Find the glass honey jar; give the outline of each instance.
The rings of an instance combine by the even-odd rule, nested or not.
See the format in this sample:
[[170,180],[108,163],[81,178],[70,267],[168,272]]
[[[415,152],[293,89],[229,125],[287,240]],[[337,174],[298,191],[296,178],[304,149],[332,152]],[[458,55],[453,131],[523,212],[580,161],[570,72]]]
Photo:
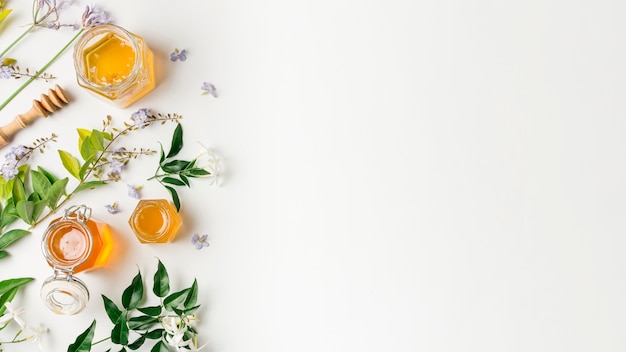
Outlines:
[[89,292],[84,282],[73,275],[77,273],[102,267],[107,261],[113,247],[110,229],[107,224],[91,219],[91,209],[83,205],[67,208],[63,217],[52,220],[42,236],[41,248],[44,256],[49,265],[54,269],[54,275],[45,280],[41,289],[41,297],[47,307],[56,313],[72,315],[82,311],[89,299]]
[[175,207],[167,199],[150,199],[139,201],[129,220],[129,224],[138,240],[142,243],[166,243],[172,241],[182,224],[182,220]]
[[78,84],[89,91],[122,108],[128,107],[147,94],[155,88],[155,81],[153,65],[153,55],[143,38],[127,31],[123,28],[112,24],[105,24],[93,27],[85,31],[75,44],[73,58]]

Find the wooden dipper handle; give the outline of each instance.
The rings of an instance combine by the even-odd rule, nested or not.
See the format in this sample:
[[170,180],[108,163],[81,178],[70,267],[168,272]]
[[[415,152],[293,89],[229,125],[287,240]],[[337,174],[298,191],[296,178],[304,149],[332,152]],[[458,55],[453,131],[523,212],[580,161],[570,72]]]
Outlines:
[[48,94],[42,94],[39,100],[33,100],[33,104],[30,110],[22,114],[17,115],[10,123],[0,128],[0,148],[6,146],[17,132],[25,127],[38,117],[46,117],[70,102],[65,91],[58,85],[56,85],[54,90],[49,88]]

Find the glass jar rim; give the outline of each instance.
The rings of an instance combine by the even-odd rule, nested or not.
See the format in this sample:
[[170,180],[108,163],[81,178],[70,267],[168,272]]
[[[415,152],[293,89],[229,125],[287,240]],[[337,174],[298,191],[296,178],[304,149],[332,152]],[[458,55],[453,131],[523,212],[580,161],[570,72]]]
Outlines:
[[[74,219],[62,219],[50,224],[45,231],[41,241],[42,251],[45,259],[56,269],[60,269],[70,271],[87,260],[91,253],[93,248],[93,238],[90,229],[81,221]],[[78,230],[83,235],[87,245],[85,251],[79,256],[71,260],[65,259],[55,255],[51,248],[52,246],[49,242],[53,240],[53,236],[64,227],[70,227]]]
[[84,282],[70,274],[59,273],[46,279],[42,285],[40,295],[44,303],[49,309],[58,314],[69,315],[75,314],[83,310],[89,300],[89,292]]
[[[141,47],[133,34],[120,26],[109,23],[92,27],[86,30],[79,38],[74,46],[74,65],[76,73],[80,82],[92,89],[117,91],[126,89],[130,87],[135,83],[136,78],[140,73],[142,64]],[[98,84],[92,81],[86,76],[87,68],[84,61],[83,54],[88,45],[92,44],[94,38],[99,38],[108,33],[112,33],[122,37],[123,40],[127,40],[130,45],[133,49],[134,55],[134,64],[126,79],[120,82],[111,84]]]
[[[165,236],[170,228],[171,216],[168,211],[168,203],[163,203],[163,200],[157,199],[141,199],[139,202],[135,210],[131,216],[131,220],[136,230],[136,236],[151,242],[159,239]],[[146,211],[144,210],[148,208],[157,208],[163,220],[163,224],[158,232],[151,234],[146,232],[139,223],[139,215],[136,210]]]

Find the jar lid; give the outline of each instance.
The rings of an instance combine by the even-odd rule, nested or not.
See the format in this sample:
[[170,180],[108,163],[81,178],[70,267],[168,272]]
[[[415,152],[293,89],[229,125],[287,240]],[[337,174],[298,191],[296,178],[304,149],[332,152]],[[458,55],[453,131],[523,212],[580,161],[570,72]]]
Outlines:
[[82,311],[86,305],[89,299],[89,292],[85,284],[79,279],[74,277],[70,274],[61,273],[47,278],[43,283],[40,294],[43,301],[48,308],[57,314],[72,315]]
[[45,231],[41,242],[43,255],[53,268],[71,272],[74,268],[87,260],[91,253],[93,245],[93,238],[91,232],[82,219],[64,217],[55,222],[51,223]]

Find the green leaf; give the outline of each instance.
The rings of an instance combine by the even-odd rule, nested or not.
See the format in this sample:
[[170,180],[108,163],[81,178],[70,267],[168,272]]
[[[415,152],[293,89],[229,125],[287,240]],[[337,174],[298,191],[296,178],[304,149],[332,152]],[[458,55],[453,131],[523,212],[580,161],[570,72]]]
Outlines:
[[177,211],[181,210],[180,209],[180,200],[177,193],[175,189],[169,186],[165,186],[165,187],[169,192],[171,195],[172,199]]
[[96,155],[92,155],[91,157],[87,158],[85,162],[81,167],[79,171],[79,176],[81,180],[82,180],[89,169],[93,161],[96,157]]
[[62,150],[58,150],[62,163],[65,168],[71,175],[80,180],[79,174],[81,166],[79,160],[68,152]]
[[167,344],[162,340],[156,343],[150,351],[153,352],[169,352],[169,348]]
[[5,248],[12,243],[25,236],[31,233],[29,231],[21,229],[13,229],[0,235],[0,250],[4,249]]
[[27,199],[24,185],[22,179],[18,177],[13,178],[12,197],[15,203],[26,200]]
[[158,318],[152,316],[144,315],[143,316],[139,316],[130,318],[128,321],[128,325],[131,330],[142,330],[146,329],[159,321]]
[[89,136],[83,140],[79,142],[79,150],[82,158],[85,160],[93,159],[97,153],[97,151],[92,148],[92,147]]
[[126,316],[126,312],[123,312],[118,319],[115,324],[113,329],[112,329],[110,337],[111,337],[111,342],[121,345],[128,345],[129,329],[127,323]]
[[5,258],[9,256],[9,253],[8,252],[4,250],[0,250],[0,259],[1,259]]
[[19,288],[29,283],[35,279],[32,278],[27,277],[23,278],[18,278],[8,279],[1,281],[0,282],[0,294],[3,294],[9,290],[10,290],[14,288]]
[[34,202],[30,201],[22,200],[24,201],[18,201],[16,204],[16,209],[17,213],[20,218],[21,219],[28,224],[32,225],[34,223],[33,216],[34,206]]
[[1,22],[10,14],[12,10],[10,9],[5,9],[7,10],[3,10],[0,14],[0,22]]
[[189,181],[187,177],[185,175],[181,174],[179,174],[180,179],[184,182],[187,187],[190,187],[191,186]]
[[162,165],[161,169],[167,173],[174,174],[179,172],[183,170],[188,166],[190,162],[189,161],[179,160],[174,160],[169,162]]
[[147,334],[143,335],[146,336],[147,339],[160,339],[165,331],[164,329],[156,329],[151,331],[150,330]]
[[86,189],[92,189],[98,186],[100,186],[106,184],[106,182],[105,181],[101,181],[97,180],[99,181],[89,181],[82,184],[76,188],[75,192],[77,192]]
[[165,267],[159,259],[157,267],[157,270],[153,278],[153,291],[156,296],[161,298],[166,296],[169,292],[170,288],[169,283],[169,276],[167,271]]
[[173,309],[184,303],[186,301],[188,292],[189,292],[189,288],[187,288],[173,293],[164,299],[163,304],[164,308],[169,311],[173,311]]
[[159,141],[160,149],[160,154],[159,165],[161,165],[165,159],[165,155],[162,144]]
[[69,345],[67,352],[87,352],[91,351],[91,348],[95,330],[96,324],[96,320],[94,319],[88,329],[86,330],[77,337],[73,344]]
[[140,335],[140,337],[136,340],[130,344],[129,343],[128,348],[132,350],[136,350],[143,345],[143,344],[146,340],[146,336],[144,335]]
[[55,209],[61,197],[66,194],[66,187],[68,183],[69,179],[66,177],[53,183],[49,190],[48,197],[48,205],[51,209]]
[[113,323],[117,322],[122,313],[122,312],[114,302],[110,299],[104,295],[102,295],[104,305],[105,309],[107,315],[111,321]]
[[186,309],[190,309],[195,306],[197,301],[198,287],[197,281],[195,278],[194,281],[188,292],[187,297],[184,302],[184,308]]
[[51,183],[45,175],[40,172],[35,170],[30,171],[33,189],[40,197],[40,199],[46,199],[49,192],[50,186],[51,188]]
[[142,307],[136,309],[147,315],[155,317],[160,315],[162,308],[159,304],[158,306]]
[[176,127],[172,138],[170,150],[167,156],[167,158],[171,158],[179,153],[183,146],[183,133],[182,126],[179,122]]
[[77,128],[77,131],[79,135],[79,147],[85,139],[89,138],[91,131],[83,128]]
[[126,288],[123,293],[122,298],[122,303],[123,307],[129,310],[136,308],[141,301],[143,297],[143,284],[141,274],[139,271],[133,279],[131,285]]
[[186,170],[186,174],[192,177],[200,177],[207,176],[211,175],[211,173],[201,168],[194,168]]
[[57,182],[57,178],[53,175],[41,167],[38,167],[38,171],[41,173],[49,180],[50,184],[55,184],[53,183]]
[[185,186],[185,183],[175,178],[171,177],[164,177],[161,181],[165,183],[166,183],[178,186]]
[[1,218],[0,221],[0,228],[3,228],[15,221],[17,219],[18,219],[17,213],[15,209],[14,203],[12,202],[12,198],[10,198],[2,212]]
[[91,145],[92,148],[98,151],[103,151],[105,150],[104,143],[104,137],[101,131],[96,130],[92,130],[91,136],[89,137],[89,141]]
[[11,302],[12,300],[16,295],[19,289],[20,288],[14,287],[16,288],[11,289],[0,296],[0,315],[1,317],[6,310],[5,302]]
[[48,203],[48,200],[44,199],[39,201],[34,202],[33,212],[32,215],[33,221],[33,225],[38,220]]

